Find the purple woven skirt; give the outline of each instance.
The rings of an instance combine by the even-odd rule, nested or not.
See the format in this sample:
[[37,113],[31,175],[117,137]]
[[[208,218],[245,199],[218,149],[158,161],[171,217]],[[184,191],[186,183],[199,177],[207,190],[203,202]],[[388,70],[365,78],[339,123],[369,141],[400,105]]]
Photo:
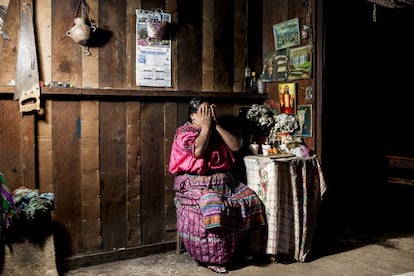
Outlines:
[[244,183],[240,183],[233,177],[231,173],[218,173],[206,176],[190,175],[187,174],[175,176],[174,189],[176,193],[177,219],[177,230],[189,255],[194,259],[202,263],[213,264],[227,264],[231,258],[239,249],[239,240],[246,238],[245,232],[253,228],[265,225],[263,206],[258,196],[249,188]]

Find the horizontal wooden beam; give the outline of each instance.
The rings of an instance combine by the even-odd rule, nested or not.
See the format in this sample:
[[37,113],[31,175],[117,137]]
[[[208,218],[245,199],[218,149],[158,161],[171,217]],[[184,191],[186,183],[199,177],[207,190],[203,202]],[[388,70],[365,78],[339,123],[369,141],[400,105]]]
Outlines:
[[65,259],[66,269],[73,270],[77,268],[117,261],[148,256],[150,255],[162,253],[175,250],[176,248],[176,244],[175,240],[170,242],[160,243],[135,247],[133,247],[103,252],[87,254],[83,254],[72,257]]
[[[154,89],[142,90],[135,89],[91,88],[71,88],[49,87],[43,87],[41,90],[41,96],[48,99],[71,98],[93,98],[97,99],[106,97],[135,98],[142,100],[148,99],[152,100],[157,99],[161,100],[170,99],[181,101],[181,99],[186,100],[196,96],[200,96],[208,98],[234,102],[234,101],[241,102],[258,102],[263,101],[267,98],[267,94],[253,94],[241,92],[201,91],[192,91],[158,90]],[[14,94],[15,89],[14,85],[5,87],[0,87],[0,97],[9,97]]]

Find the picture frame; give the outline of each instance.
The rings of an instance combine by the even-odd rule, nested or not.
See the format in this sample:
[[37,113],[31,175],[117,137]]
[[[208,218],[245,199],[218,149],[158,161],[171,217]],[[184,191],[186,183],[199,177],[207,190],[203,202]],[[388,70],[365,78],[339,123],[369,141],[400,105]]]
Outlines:
[[283,82],[287,81],[288,69],[289,64],[288,63],[287,49],[284,49],[277,51],[277,54],[275,58],[276,62],[277,74],[277,81],[279,81]]
[[273,52],[268,52],[264,53],[263,58],[263,69],[261,75],[261,80],[264,82],[275,82],[277,79],[277,67],[276,60],[277,52],[275,51],[271,51]]
[[296,112],[296,83],[292,82],[279,82],[278,85],[278,96],[280,113],[295,114]]
[[312,106],[311,104],[307,104],[305,105],[297,105],[297,116],[299,124],[299,129],[295,131],[294,135],[298,136],[307,137],[312,137],[312,125],[313,127],[312,120]]
[[289,58],[288,60],[289,64],[288,75],[287,80],[289,81],[303,79],[310,79],[312,76],[312,45],[307,45],[299,47],[289,49]]
[[300,45],[300,34],[299,19],[298,17],[273,25],[273,31],[275,47],[276,50],[279,50],[298,45]]

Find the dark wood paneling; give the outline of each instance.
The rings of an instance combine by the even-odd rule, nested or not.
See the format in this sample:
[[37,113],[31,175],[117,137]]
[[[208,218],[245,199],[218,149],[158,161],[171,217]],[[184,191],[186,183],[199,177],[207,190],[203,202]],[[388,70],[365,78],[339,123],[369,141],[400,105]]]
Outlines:
[[252,71],[256,71],[257,73],[261,73],[262,63],[262,34],[261,30],[263,29],[262,21],[261,19],[263,14],[262,1],[248,1],[248,42],[249,46],[248,53],[248,61]]
[[22,114],[22,125],[21,132],[22,130],[21,147],[21,164],[23,164],[22,169],[23,179],[22,183],[25,187],[34,189],[35,188],[39,188],[38,186],[36,174],[36,166],[37,164],[35,154],[36,147],[35,146],[35,139],[36,135],[35,130],[35,114]]
[[[234,6],[233,1],[223,1],[215,1],[214,12],[214,81],[216,90],[231,92],[233,90],[234,76],[234,36]],[[223,16],[223,11],[226,11],[226,16]]]
[[265,52],[275,51],[275,46],[273,32],[273,25],[281,22],[288,19],[288,7],[287,7],[289,0],[284,0],[278,1],[278,5],[275,5],[273,0],[263,0],[262,32],[262,44],[264,54]]
[[127,102],[127,117],[126,115],[127,122],[126,135],[127,139],[126,143],[127,157],[127,199],[128,207],[127,211],[128,221],[128,246],[136,246],[141,244],[141,224],[140,220],[141,208],[140,204],[141,196],[141,157],[140,159],[141,151],[141,135],[140,102]]
[[141,216],[142,238],[142,244],[149,244],[161,241],[163,239],[164,229],[160,226],[164,225],[164,135],[164,103],[155,103],[153,104],[142,104],[141,109],[141,132],[146,134],[142,136],[141,151]]
[[19,110],[19,105],[17,101],[11,100],[2,100],[0,103],[1,116],[0,117],[0,129],[1,127],[0,136],[0,171],[5,176],[11,189],[17,188],[23,184],[22,166],[21,153],[22,155],[21,143],[22,135],[21,131],[23,122]]
[[200,91],[202,82],[202,12],[202,0],[194,0],[190,1],[182,0],[177,0],[179,16],[178,14],[177,45],[177,53],[178,63],[177,67],[178,81],[178,88],[181,90],[193,90]]
[[8,7],[6,16],[4,19],[2,29],[9,37],[9,40],[6,40],[1,37],[0,40],[0,58],[1,62],[0,71],[0,85],[7,85],[12,80],[16,79],[16,67],[17,57],[18,37],[19,15],[19,0],[10,0]]
[[110,38],[108,42],[100,48],[99,56],[100,72],[100,87],[128,87],[128,76],[126,70],[126,65],[130,66],[129,60],[126,59],[125,51],[126,47],[126,1],[100,1],[99,6],[99,18],[102,18],[101,23],[101,28],[109,32],[110,32]]
[[54,191],[56,198],[55,202],[56,206],[56,217],[58,222],[62,224],[71,238],[71,249],[73,254],[77,254],[82,251],[82,226],[83,222],[81,208],[82,204],[81,187],[80,143],[81,132],[80,107],[80,102],[62,102],[56,101],[52,103],[52,127],[53,131],[52,142],[53,176]]
[[126,125],[126,102],[100,102],[100,156],[101,178],[101,194],[102,214],[101,218],[102,226],[103,250],[109,250],[127,246],[127,241],[128,235],[127,231],[126,184]]
[[35,135],[35,126],[34,121],[35,119],[33,114],[28,114],[24,115],[19,112],[19,102],[12,100],[0,102],[0,110],[2,110],[2,114],[0,120],[1,133],[0,136],[0,153],[1,159],[5,161],[0,168],[0,170],[6,178],[11,188],[14,189],[20,186],[24,186],[28,188],[37,188],[36,177]]
[[82,87],[82,59],[83,51],[80,45],[74,42],[66,33],[69,28],[72,24],[78,1],[52,1],[52,17],[51,19],[53,28],[51,28],[52,32],[52,81],[68,82],[77,87]]
[[149,10],[153,10],[157,8],[160,8],[164,10],[165,12],[165,0],[149,0],[151,1],[145,0],[147,1],[142,1],[142,8],[145,9]]
[[168,170],[169,161],[170,159],[171,147],[174,137],[175,131],[178,125],[177,122],[177,103],[165,103],[164,108],[165,119],[164,124],[165,131],[164,136],[165,137],[164,142],[164,183],[165,189],[164,193],[165,215],[165,231],[176,231],[176,217],[175,213],[176,209],[173,198],[174,200],[175,193],[173,190],[173,185],[174,177]]
[[245,70],[247,59],[247,55],[246,51],[247,47],[246,35],[247,37],[246,18],[246,0],[234,0],[234,43],[233,47],[234,55],[234,80],[233,91],[236,92],[245,91]]

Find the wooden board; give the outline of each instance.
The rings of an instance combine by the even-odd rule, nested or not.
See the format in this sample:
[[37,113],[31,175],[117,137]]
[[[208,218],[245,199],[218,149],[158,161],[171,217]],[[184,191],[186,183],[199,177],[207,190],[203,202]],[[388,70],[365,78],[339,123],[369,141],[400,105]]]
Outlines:
[[4,86],[10,84],[12,80],[16,80],[16,66],[17,58],[16,53],[18,45],[18,37],[19,15],[19,0],[11,0],[8,5],[6,17],[5,17],[2,29],[8,36],[10,40],[5,40],[0,36],[0,58],[1,62],[0,71],[0,86]]
[[126,125],[127,123],[126,134],[127,174],[127,199],[128,205],[127,209],[128,231],[128,246],[136,246],[141,244],[141,204],[141,158],[139,158],[141,154],[141,123],[140,116],[141,110],[140,108],[141,102],[128,102],[127,105]]
[[164,180],[164,193],[165,215],[165,225],[166,235],[170,230],[175,232],[176,228],[176,214],[175,216],[176,208],[174,202],[175,193],[173,189],[174,176],[168,170],[169,163],[172,143],[174,138],[174,135],[178,125],[177,118],[177,104],[173,103],[166,103],[164,106],[164,119],[165,131],[164,138],[164,173],[165,171]]
[[109,41],[104,44],[100,49],[99,59],[100,69],[100,88],[115,87],[127,87],[128,77],[126,69],[126,64],[130,65],[130,60],[126,58],[125,52],[126,46],[126,35],[125,31],[126,21],[126,1],[101,1],[99,8],[99,18],[104,19],[100,21],[100,26],[101,28],[110,32],[110,36]]
[[60,82],[68,82],[77,87],[82,87],[82,59],[83,51],[79,44],[77,44],[69,37],[65,34],[73,22],[77,1],[52,1],[52,15],[60,15],[58,16],[52,16],[52,74],[51,81]]
[[142,137],[141,144],[141,209],[142,244],[150,244],[162,240],[164,233],[164,228],[158,225],[164,225],[164,146],[164,120],[163,103],[154,103],[150,105],[143,104],[141,107],[141,133],[146,133]]
[[80,160],[81,178],[80,180],[82,196],[82,205],[78,207],[82,209],[83,219],[82,230],[83,246],[83,250],[87,250],[96,251],[100,249],[101,245],[101,221],[100,216],[101,212],[100,191],[100,172],[99,143],[100,139],[99,134],[99,101],[82,101],[80,108],[81,127],[80,146]]
[[201,91],[202,77],[202,52],[199,50],[202,49],[202,1],[200,0],[194,0],[192,1],[178,2],[178,9],[180,12],[180,19],[178,23],[178,28],[179,32],[176,34],[177,44],[177,57],[178,63],[177,68],[178,85],[178,89],[183,90],[188,90]]
[[102,248],[106,250],[110,250],[127,246],[127,232],[126,181],[126,139],[125,135],[126,123],[126,102],[100,102],[100,121],[99,125],[100,137],[100,150],[99,154],[100,158],[101,190],[101,203],[104,207],[102,210],[101,220],[102,226],[102,239],[103,241]]
[[[53,176],[53,182],[56,201],[55,199],[56,210],[55,212],[57,221],[64,227],[71,239],[68,251],[75,252],[82,252],[82,229],[83,221],[82,210],[81,171],[80,148],[81,127],[80,116],[80,102],[72,101],[62,102],[64,101],[54,101],[52,112],[52,127],[53,131],[52,144]],[[60,244],[59,246],[69,246]]]
[[220,91],[231,92],[233,89],[233,83],[234,59],[234,37],[233,16],[222,16],[222,11],[225,10],[232,14],[234,9],[233,1],[215,1],[214,10],[214,53],[213,57],[214,61],[214,86],[215,90]]

